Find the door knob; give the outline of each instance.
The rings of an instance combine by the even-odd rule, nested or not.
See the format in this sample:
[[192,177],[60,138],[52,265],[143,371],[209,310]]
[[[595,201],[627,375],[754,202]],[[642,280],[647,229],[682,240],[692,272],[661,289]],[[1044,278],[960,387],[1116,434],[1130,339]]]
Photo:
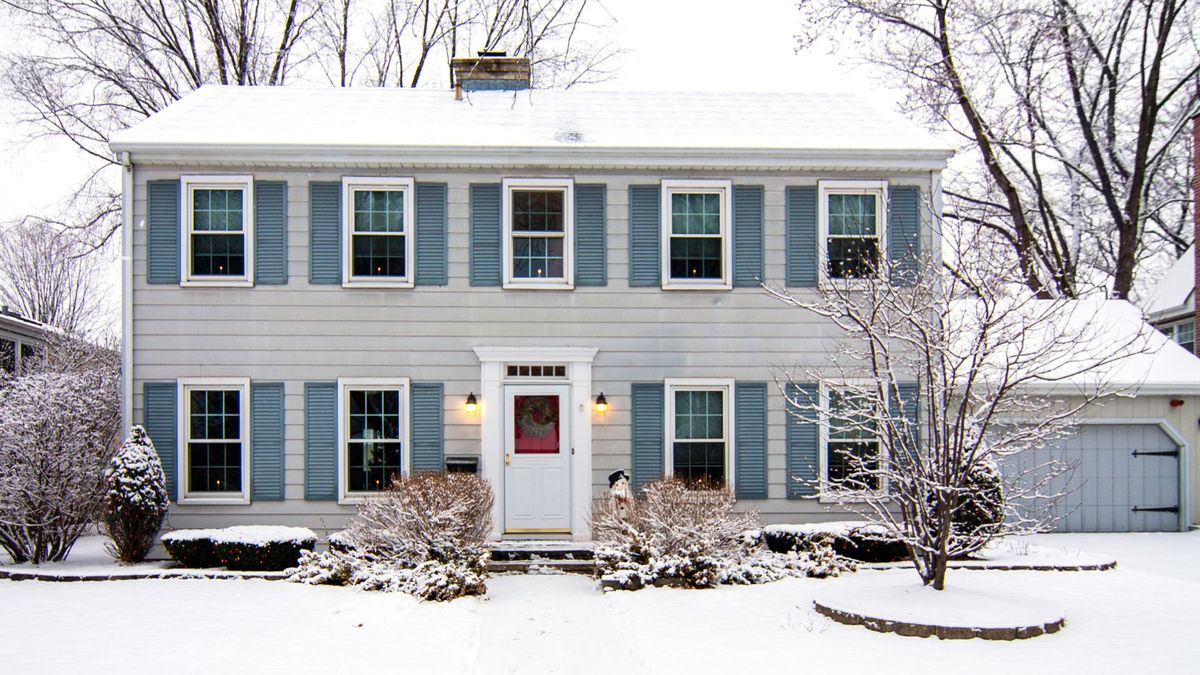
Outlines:
[[504,462],[506,466],[510,464],[510,455],[506,452]]

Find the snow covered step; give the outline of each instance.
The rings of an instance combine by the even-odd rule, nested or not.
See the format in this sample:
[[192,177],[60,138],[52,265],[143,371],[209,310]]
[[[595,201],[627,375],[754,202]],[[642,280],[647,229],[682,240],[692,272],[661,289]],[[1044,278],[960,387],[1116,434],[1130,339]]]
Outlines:
[[590,561],[594,559],[592,544],[559,540],[507,540],[490,544],[492,561]]
[[534,574],[552,571],[592,575],[596,567],[593,560],[553,559],[535,559],[533,560],[493,560],[488,563],[487,571],[494,574],[503,573],[517,573]]

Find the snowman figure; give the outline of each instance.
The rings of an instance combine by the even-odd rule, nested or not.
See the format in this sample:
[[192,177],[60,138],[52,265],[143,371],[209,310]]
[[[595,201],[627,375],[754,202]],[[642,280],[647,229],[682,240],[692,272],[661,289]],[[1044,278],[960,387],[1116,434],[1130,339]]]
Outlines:
[[626,519],[632,500],[632,496],[629,484],[629,476],[624,470],[619,470],[609,474],[610,492],[609,496],[611,506],[616,514],[622,519]]

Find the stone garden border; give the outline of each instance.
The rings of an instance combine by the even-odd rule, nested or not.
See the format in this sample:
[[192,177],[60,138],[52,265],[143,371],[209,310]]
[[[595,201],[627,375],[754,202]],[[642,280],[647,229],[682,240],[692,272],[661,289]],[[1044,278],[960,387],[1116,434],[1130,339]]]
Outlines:
[[942,626],[876,618],[851,612],[835,609],[814,601],[813,605],[816,612],[836,622],[848,625],[860,625],[870,630],[883,633],[893,633],[904,636],[947,639],[979,639],[1008,641],[1033,638],[1045,634],[1056,633],[1064,627],[1065,619],[1061,617],[1054,621],[1039,625],[991,628]]
[[6,569],[0,569],[0,579],[17,581],[76,582],[103,581],[116,581],[154,579],[248,579],[281,580],[287,577],[281,572],[232,571],[220,569],[205,570],[201,569],[159,569],[143,571],[131,571],[97,572],[81,573],[77,572],[29,571]]

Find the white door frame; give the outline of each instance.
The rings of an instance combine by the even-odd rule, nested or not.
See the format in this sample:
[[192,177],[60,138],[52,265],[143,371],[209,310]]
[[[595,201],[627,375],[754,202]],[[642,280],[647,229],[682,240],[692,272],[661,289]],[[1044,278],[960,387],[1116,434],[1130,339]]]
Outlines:
[[[564,439],[574,451],[570,463],[571,517],[571,537],[577,541],[591,540],[589,521],[591,495],[592,453],[591,413],[592,363],[598,349],[592,347],[477,347],[473,349],[481,363],[480,430],[481,445],[480,474],[491,486],[495,494],[492,516],[493,525],[492,538],[498,540],[503,534],[504,476],[504,400],[505,366],[509,364],[553,363],[567,365],[567,379],[556,381],[570,385],[570,439]],[[528,384],[539,383],[531,379]]]

